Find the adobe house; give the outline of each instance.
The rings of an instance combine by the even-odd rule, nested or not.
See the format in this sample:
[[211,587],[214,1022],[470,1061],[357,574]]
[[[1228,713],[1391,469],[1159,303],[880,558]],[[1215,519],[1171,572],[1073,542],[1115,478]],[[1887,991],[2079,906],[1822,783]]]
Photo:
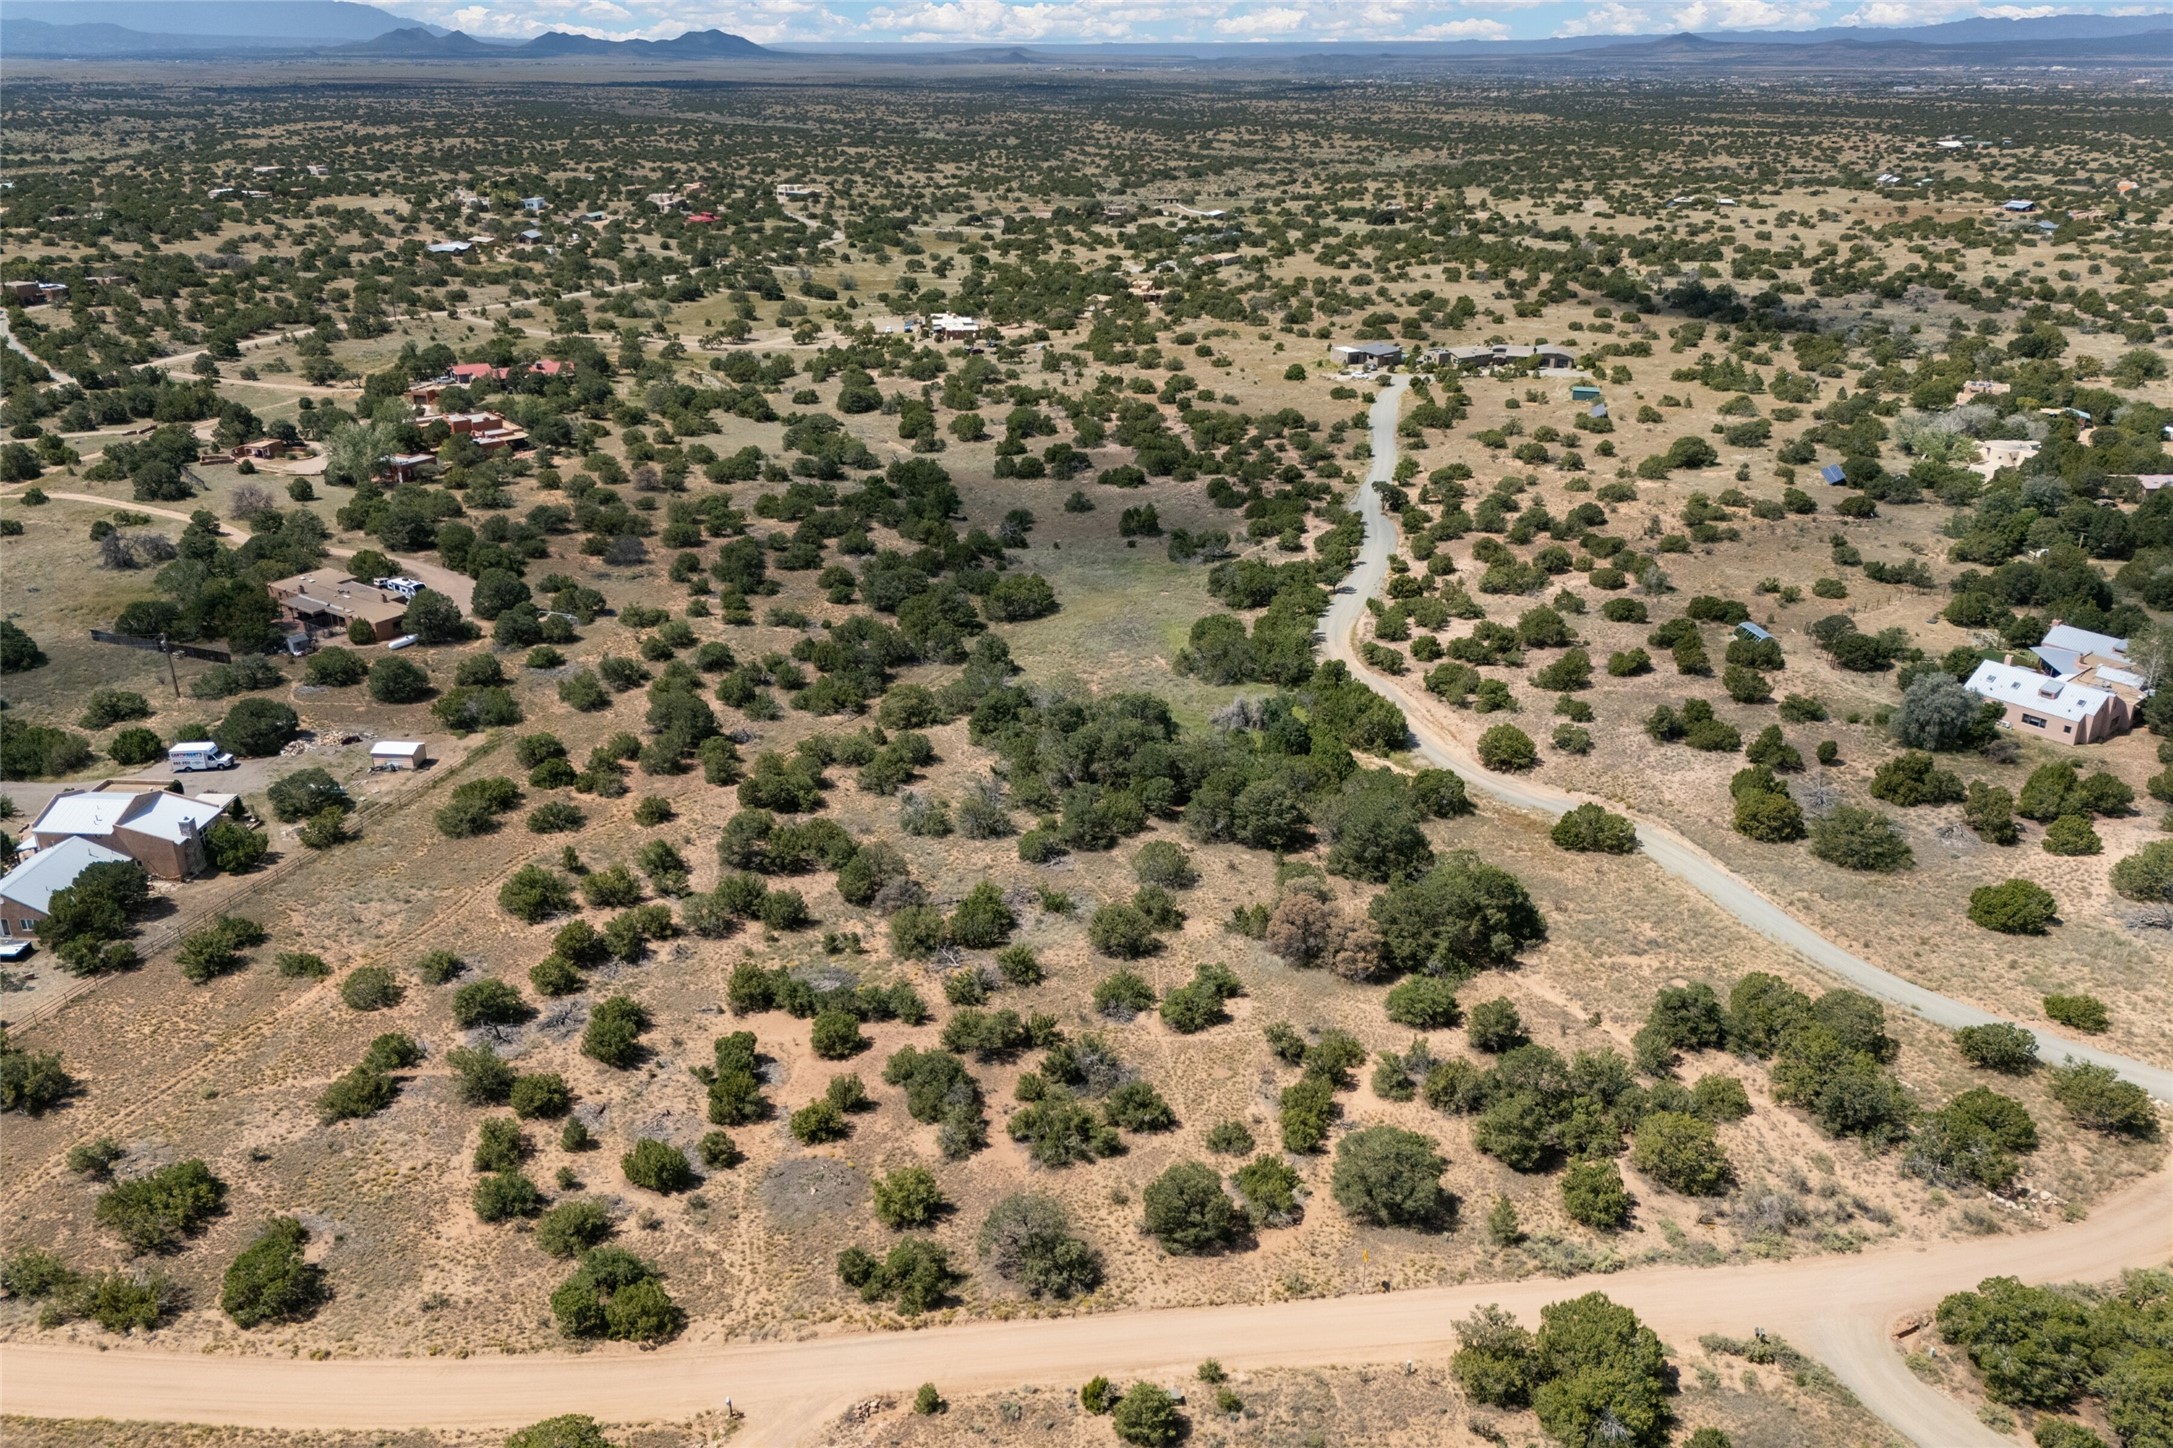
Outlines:
[[312,629],[336,629],[345,634],[357,620],[366,624],[377,641],[389,640],[402,632],[408,602],[337,570],[321,570],[268,583],[267,590],[286,618]]
[[154,877],[174,880],[187,879],[206,869],[206,851],[201,833],[225,812],[226,806],[214,801],[190,798],[158,789],[135,791],[70,791],[55,795],[29,829],[28,837],[42,852],[74,839],[87,841],[140,863]]

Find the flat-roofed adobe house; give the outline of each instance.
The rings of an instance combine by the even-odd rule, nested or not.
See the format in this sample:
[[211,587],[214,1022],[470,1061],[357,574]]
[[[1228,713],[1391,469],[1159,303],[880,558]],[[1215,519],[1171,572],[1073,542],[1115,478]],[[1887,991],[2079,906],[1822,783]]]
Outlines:
[[1405,357],[1404,348],[1397,342],[1377,340],[1333,346],[1330,350],[1331,360],[1345,367],[1368,371],[1401,363]]
[[389,639],[401,633],[408,602],[340,571],[327,569],[274,581],[266,587],[286,618],[312,628],[335,628],[347,633],[356,621],[366,624],[378,642]]
[[28,837],[42,852],[79,838],[134,860],[155,877],[179,880],[201,873],[207,865],[202,833],[225,811],[226,805],[155,789],[135,791],[104,790],[63,792],[53,798],[29,829]]
[[940,342],[957,340],[970,342],[978,340],[982,331],[982,324],[976,317],[960,314],[938,313],[929,318],[927,325],[928,334],[932,340]]

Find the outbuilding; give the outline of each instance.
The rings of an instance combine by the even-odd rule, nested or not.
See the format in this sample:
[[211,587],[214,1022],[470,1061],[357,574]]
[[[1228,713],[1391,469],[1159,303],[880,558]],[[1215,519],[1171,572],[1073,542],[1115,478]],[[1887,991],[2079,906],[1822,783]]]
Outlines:
[[371,769],[376,770],[407,771],[418,770],[430,762],[425,744],[420,741],[385,740],[373,744],[370,751]]

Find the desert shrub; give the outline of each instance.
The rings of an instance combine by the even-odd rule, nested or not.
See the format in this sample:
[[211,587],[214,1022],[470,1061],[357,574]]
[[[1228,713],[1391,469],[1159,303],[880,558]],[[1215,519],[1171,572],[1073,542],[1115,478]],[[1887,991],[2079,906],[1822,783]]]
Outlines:
[[651,1191],[667,1194],[687,1189],[696,1183],[697,1178],[684,1153],[676,1147],[652,1138],[641,1138],[621,1159],[622,1170],[630,1182]]
[[1030,1297],[1068,1299],[1093,1291],[1102,1281],[1105,1267],[1100,1253],[1072,1232],[1068,1211],[1054,1197],[1019,1192],[1000,1200],[985,1218],[978,1237],[978,1249],[999,1276],[1022,1287]]
[[272,1218],[257,1238],[229,1265],[223,1278],[220,1309],[244,1330],[269,1323],[301,1321],[312,1315],[325,1298],[322,1270],[304,1260],[303,1250],[310,1233],[293,1217]]
[[2150,1138],[2157,1136],[2157,1114],[2147,1092],[2133,1083],[2121,1080],[2110,1068],[2070,1061],[2051,1072],[2051,1092],[2055,1099],[2078,1125],[2101,1132]]
[[1971,1065],[2008,1074],[2026,1074],[2039,1066],[2036,1037],[2022,1027],[2004,1022],[1958,1028],[1954,1034],[1957,1049]]
[[1568,851],[1625,854],[1636,851],[1638,841],[1635,825],[1625,817],[1611,812],[1596,803],[1586,802],[1567,811],[1553,826],[1550,837],[1555,845]]
[[462,1103],[472,1105],[497,1105],[506,1101],[518,1076],[513,1068],[487,1046],[454,1048],[446,1053],[446,1062],[454,1071],[458,1080],[457,1092]]
[[937,1308],[947,1301],[963,1277],[951,1265],[946,1248],[926,1238],[908,1237],[895,1244],[881,1260],[854,1246],[838,1255],[839,1279],[857,1291],[865,1302],[893,1300],[900,1312],[912,1317]]
[[1809,849],[1817,857],[1847,869],[1890,874],[1914,866],[1913,851],[1892,820],[1876,811],[1843,805],[1811,824]]
[[157,1169],[142,1177],[114,1185],[99,1197],[94,1210],[95,1221],[139,1252],[171,1252],[202,1229],[207,1220],[223,1212],[227,1186],[199,1160],[193,1159]]
[[1691,1196],[1717,1196],[1726,1193],[1734,1174],[1725,1150],[1720,1146],[1709,1121],[1699,1116],[1680,1112],[1660,1111],[1646,1116],[1637,1125],[1631,1159],[1639,1171],[1675,1191]]
[[873,1187],[874,1214],[884,1226],[900,1231],[932,1225],[947,1204],[932,1173],[923,1167],[907,1166],[876,1180]]
[[1969,920],[1985,928],[2010,935],[2043,935],[2056,916],[2056,902],[2049,892],[2027,880],[2011,879],[1998,884],[1980,887],[1972,890],[1968,911]]
[[513,1082],[506,1101],[517,1117],[524,1119],[556,1119],[565,1115],[572,1107],[572,1093],[563,1077],[556,1072],[521,1074]]
[[2079,814],[2064,814],[2047,825],[2042,840],[2042,847],[2045,853],[2062,856],[2091,856],[2103,853],[2102,839],[2096,832],[2089,817]]
[[2107,1006],[2096,997],[2085,994],[2056,994],[2044,995],[2041,1003],[2046,1016],[2058,1024],[2090,1034],[2102,1033],[2110,1027],[2110,1016]]
[[1400,1128],[1378,1124],[1353,1133],[1339,1140],[1331,1186],[1337,1202],[1355,1220],[1377,1226],[1433,1227],[1452,1210],[1452,1201],[1439,1185],[1447,1163],[1429,1138]]
[[526,1019],[534,1013],[514,987],[494,977],[485,977],[461,986],[450,999],[454,1023],[464,1030],[479,1026],[514,1024]]
[[377,966],[363,966],[353,971],[341,982],[340,992],[343,1003],[355,1011],[371,1011],[388,1008],[399,1003],[404,992],[390,970]]
[[1462,1017],[1454,983],[1444,978],[1427,976],[1412,976],[1399,983],[1388,992],[1383,1005],[1390,1021],[1421,1030],[1443,1029],[1455,1026]]
[[1186,1435],[1187,1423],[1178,1410],[1175,1397],[1164,1388],[1142,1381],[1132,1386],[1111,1410],[1112,1428],[1120,1442],[1140,1448],[1165,1448],[1178,1442]]
[[1466,1026],[1468,1037],[1475,1049],[1496,1054],[1506,1052],[1524,1044],[1529,1039],[1519,1014],[1512,1003],[1502,997],[1479,1003],[1471,1009]]
[[1522,772],[1535,767],[1538,761],[1537,749],[1530,737],[1514,725],[1495,725],[1480,736],[1477,746],[1478,757],[1485,767],[1496,772]]
[[658,1272],[645,1261],[624,1250],[606,1245],[595,1247],[583,1255],[575,1272],[552,1294],[551,1307],[561,1331],[568,1337],[660,1342],[677,1334],[685,1319],[662,1286]]
[[1561,1178],[1561,1193],[1564,1211],[1573,1220],[1594,1230],[1609,1231],[1619,1230],[1627,1224],[1632,1205],[1618,1168],[1611,1160],[1584,1160],[1571,1163]]
[[391,1104],[398,1094],[397,1084],[382,1066],[366,1061],[332,1081],[317,1098],[316,1105],[321,1121],[330,1122],[367,1117]]
[[644,1054],[638,1038],[649,1023],[647,1012],[636,1002],[624,995],[615,995],[600,1002],[593,1008],[581,1042],[582,1054],[616,1069],[627,1069],[639,1061]]
[[1220,1175],[1203,1163],[1183,1161],[1169,1167],[1143,1191],[1144,1230],[1170,1252],[1179,1255],[1202,1255],[1223,1251],[1234,1245],[1243,1233],[1244,1215],[1223,1190]]

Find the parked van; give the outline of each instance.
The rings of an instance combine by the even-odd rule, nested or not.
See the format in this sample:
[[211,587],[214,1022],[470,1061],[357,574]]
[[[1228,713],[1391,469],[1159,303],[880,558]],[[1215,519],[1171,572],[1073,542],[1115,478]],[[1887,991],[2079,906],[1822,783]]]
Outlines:
[[222,770],[234,767],[236,762],[233,756],[223,751],[212,741],[179,742],[170,747],[168,754],[169,767],[177,773],[197,771]]

